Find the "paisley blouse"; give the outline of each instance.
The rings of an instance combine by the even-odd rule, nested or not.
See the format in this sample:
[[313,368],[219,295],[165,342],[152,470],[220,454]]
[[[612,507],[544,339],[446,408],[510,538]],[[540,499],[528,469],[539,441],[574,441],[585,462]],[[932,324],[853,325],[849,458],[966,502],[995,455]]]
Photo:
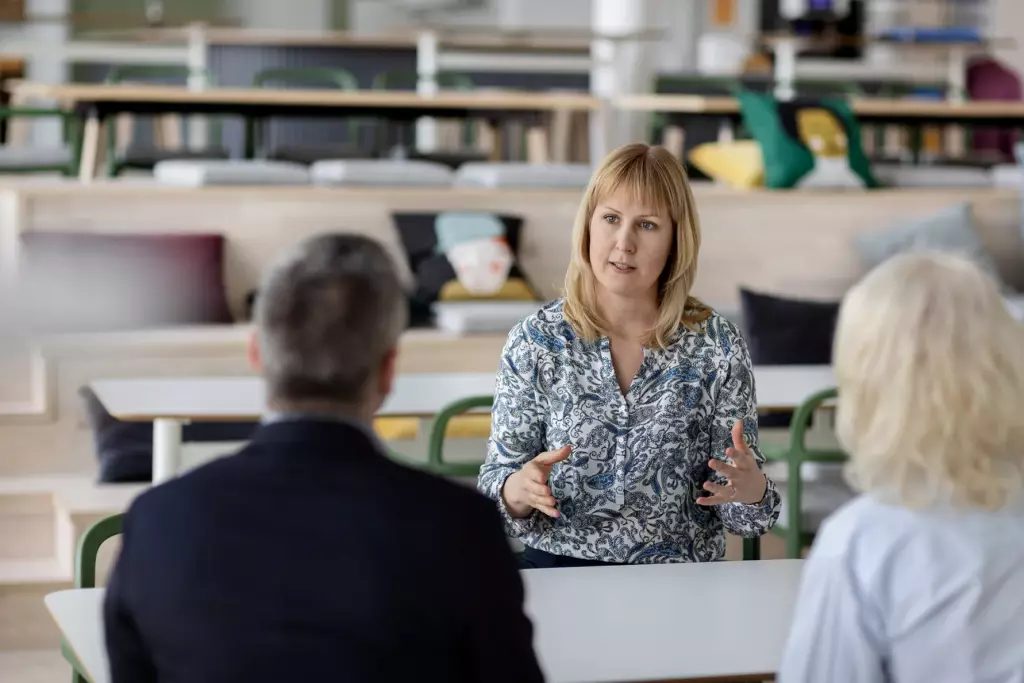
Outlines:
[[[765,460],[758,448],[755,385],[748,350],[736,327],[715,312],[696,331],[681,327],[667,349],[645,348],[644,361],[624,396],[615,376],[607,337],[592,344],[578,337],[563,316],[563,300],[556,300],[522,321],[509,333],[498,372],[487,458],[477,482],[481,492],[496,501],[510,533],[531,547],[560,555],[611,562],[646,563],[713,561],[725,556],[725,531],[746,537],[761,536],[775,524],[782,506],[779,493],[770,478],[761,503],[702,506],[696,503],[706,480],[725,482],[707,463],[711,457],[725,460],[734,421],[743,419],[745,436],[760,466]],[[510,517],[500,495],[506,479],[539,453],[567,445],[572,445],[570,458],[553,466],[549,482],[561,516],[553,519],[537,511],[523,520]]]

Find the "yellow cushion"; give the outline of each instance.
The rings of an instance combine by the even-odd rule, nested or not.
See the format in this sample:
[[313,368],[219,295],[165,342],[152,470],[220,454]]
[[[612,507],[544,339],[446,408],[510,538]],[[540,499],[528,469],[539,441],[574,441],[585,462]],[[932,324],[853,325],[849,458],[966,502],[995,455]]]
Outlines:
[[447,282],[442,286],[438,296],[439,301],[492,300],[523,300],[527,301],[536,300],[537,296],[522,278],[513,277],[508,279],[499,291],[493,294],[485,296],[474,295],[465,288],[456,278]]
[[[413,417],[381,417],[375,419],[373,425],[376,433],[382,441],[413,440],[419,437],[421,419]],[[488,438],[490,434],[491,414],[466,414],[453,417],[448,424],[445,438]]]
[[448,423],[446,434],[446,438],[488,438],[490,434],[491,420],[490,414],[468,414],[455,417]]
[[418,418],[390,417],[376,418],[373,423],[374,429],[379,438],[384,441],[405,440],[412,440],[418,438],[420,421]]
[[741,140],[732,142],[700,144],[689,153],[689,161],[703,173],[716,181],[720,181],[738,189],[749,189],[764,186],[764,163],[760,144],[755,140]]

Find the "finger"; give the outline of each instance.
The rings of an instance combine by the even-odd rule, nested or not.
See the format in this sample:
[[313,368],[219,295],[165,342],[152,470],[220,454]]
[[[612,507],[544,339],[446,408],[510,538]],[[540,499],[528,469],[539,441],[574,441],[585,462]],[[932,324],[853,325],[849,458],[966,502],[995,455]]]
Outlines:
[[744,428],[742,420],[738,420],[732,427],[732,434],[733,448],[742,452],[747,452],[749,448],[744,438]]
[[534,505],[533,507],[549,517],[556,518],[560,517],[560,513],[555,507],[544,505]]
[[706,496],[698,497],[695,502],[699,505],[706,506],[710,506],[727,504],[735,501],[729,498],[716,495],[712,496]]
[[526,465],[522,470],[524,477],[525,483],[534,483],[540,485],[546,485],[551,471],[532,462]]
[[726,449],[726,456],[732,460],[734,467],[741,470],[749,470],[758,467],[752,452],[748,449],[742,451],[738,451],[733,448]]
[[537,508],[545,507],[554,508],[557,506],[557,502],[555,498],[549,495],[548,496],[538,495],[532,495],[530,499],[530,505]]
[[707,480],[703,485],[703,488],[715,496],[720,496],[727,499],[732,499],[735,491],[734,487],[730,485],[721,485]]
[[542,483],[538,483],[534,481],[527,480],[524,484],[525,490],[530,494],[543,497],[552,495],[550,487]]
[[709,467],[728,479],[733,479],[739,474],[739,470],[735,467],[726,463],[716,459],[709,460]]
[[557,450],[543,453],[534,458],[533,462],[543,466],[549,467],[558,462],[563,461],[569,457],[571,450],[570,445],[566,445]]

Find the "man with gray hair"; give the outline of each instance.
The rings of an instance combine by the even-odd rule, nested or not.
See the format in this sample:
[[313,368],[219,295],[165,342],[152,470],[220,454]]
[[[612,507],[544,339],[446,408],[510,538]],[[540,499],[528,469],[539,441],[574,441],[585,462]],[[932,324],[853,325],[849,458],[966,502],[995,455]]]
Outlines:
[[257,299],[250,360],[266,381],[268,414],[246,447],[148,491],[137,499],[125,517],[122,550],[107,589],[104,614],[112,683],[200,683],[308,681],[484,681],[532,683],[543,680],[532,646],[532,625],[523,612],[523,586],[494,505],[471,489],[389,461],[371,428],[371,418],[390,392],[397,367],[397,346],[407,317],[403,289],[386,252],[375,241],[352,235],[323,235],[307,241],[280,261],[266,276]]

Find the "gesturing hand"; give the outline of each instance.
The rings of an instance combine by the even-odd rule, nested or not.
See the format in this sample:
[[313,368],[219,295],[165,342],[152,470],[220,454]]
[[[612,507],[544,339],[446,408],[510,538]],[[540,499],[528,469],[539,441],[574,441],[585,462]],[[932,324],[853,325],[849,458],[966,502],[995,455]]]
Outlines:
[[516,518],[526,518],[536,509],[551,517],[559,517],[555,499],[552,495],[548,481],[553,465],[568,458],[570,453],[570,446],[566,445],[555,451],[543,452],[527,463],[523,468],[506,479],[502,492],[503,499],[510,515]]
[[732,465],[716,459],[709,460],[709,466],[727,480],[726,486],[709,481],[703,483],[703,488],[711,494],[699,497],[696,502],[701,505],[717,505],[736,502],[751,504],[760,502],[764,497],[767,485],[765,476],[758,466],[750,448],[743,439],[743,424],[741,419],[733,425],[732,432],[733,447],[726,449],[726,455],[731,461]]

